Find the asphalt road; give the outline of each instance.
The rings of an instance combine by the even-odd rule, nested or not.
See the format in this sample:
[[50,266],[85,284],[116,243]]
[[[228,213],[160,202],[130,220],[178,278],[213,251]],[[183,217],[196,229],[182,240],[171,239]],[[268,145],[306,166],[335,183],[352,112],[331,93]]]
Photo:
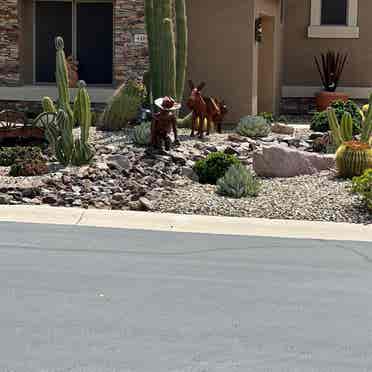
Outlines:
[[228,372],[232,371],[261,372],[363,372],[372,371],[372,243],[338,242],[136,231],[59,226],[0,223],[0,372],[68,372]]

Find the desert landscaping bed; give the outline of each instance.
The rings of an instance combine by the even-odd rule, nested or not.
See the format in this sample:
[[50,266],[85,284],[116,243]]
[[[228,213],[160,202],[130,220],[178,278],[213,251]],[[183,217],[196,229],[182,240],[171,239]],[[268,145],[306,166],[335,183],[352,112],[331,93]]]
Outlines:
[[45,204],[56,206],[126,210],[142,210],[177,213],[272,218],[273,219],[292,219],[360,223],[372,223],[371,214],[362,204],[358,196],[350,193],[351,182],[336,178],[333,171],[324,171],[316,174],[286,178],[260,178],[261,188],[259,196],[237,199],[224,197],[216,194],[216,186],[197,183],[192,168],[196,160],[218,151],[234,154],[242,163],[251,168],[253,151],[265,144],[280,144],[284,147],[293,146],[294,141],[298,148],[308,146],[303,139],[308,136],[307,129],[296,129],[293,136],[274,134],[260,140],[239,137],[232,133],[214,134],[203,140],[190,138],[186,129],[180,131],[181,145],[164,154],[155,154],[142,147],[136,147],[131,141],[131,132],[103,132],[92,129],[92,140],[97,154],[92,164],[81,167],[63,167],[56,163],[49,163],[49,173],[41,176],[33,177],[10,177],[6,175],[8,168],[0,167],[0,203],[13,205],[22,204]]

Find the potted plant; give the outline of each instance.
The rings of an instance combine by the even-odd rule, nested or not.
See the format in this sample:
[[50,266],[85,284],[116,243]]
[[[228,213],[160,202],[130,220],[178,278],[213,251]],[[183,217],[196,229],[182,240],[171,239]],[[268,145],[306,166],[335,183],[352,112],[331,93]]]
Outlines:
[[336,92],[344,67],[348,58],[347,54],[329,50],[327,53],[322,53],[320,57],[321,58],[315,57],[315,63],[319,72],[324,89],[325,90],[317,94],[316,101],[318,111],[323,111],[328,108],[331,103],[337,100],[341,100],[346,102],[349,98],[347,94],[340,92]]

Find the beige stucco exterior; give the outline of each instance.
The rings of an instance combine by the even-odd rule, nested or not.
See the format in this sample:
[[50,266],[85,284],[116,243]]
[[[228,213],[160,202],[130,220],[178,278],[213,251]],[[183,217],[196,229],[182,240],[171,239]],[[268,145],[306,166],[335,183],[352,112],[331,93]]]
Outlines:
[[[229,2],[222,0],[204,0],[200,2],[188,1],[188,9],[190,46],[187,76],[195,82],[205,81],[207,85],[205,93],[225,99],[231,109],[227,119],[233,121],[238,120],[241,116],[256,113],[261,107],[267,111],[276,111],[279,105],[281,72],[281,41],[280,0],[236,0]],[[268,26],[264,34],[264,41],[260,44],[255,41],[255,20],[262,15],[264,25]]]
[[372,87],[372,69],[370,68],[372,57],[372,39],[370,15],[372,14],[372,0],[359,0],[358,5],[358,14],[359,38],[353,39],[332,39],[308,38],[307,29],[310,23],[311,0],[286,0],[286,24],[284,34],[284,79],[283,84],[286,86],[320,86],[319,76],[314,63],[314,56],[318,55],[328,49],[344,51],[349,53],[349,59],[342,76],[341,85],[347,87]]

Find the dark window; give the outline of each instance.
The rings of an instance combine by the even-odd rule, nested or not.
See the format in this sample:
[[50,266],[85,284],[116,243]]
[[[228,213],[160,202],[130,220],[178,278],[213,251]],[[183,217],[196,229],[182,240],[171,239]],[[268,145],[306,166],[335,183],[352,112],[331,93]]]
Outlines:
[[67,2],[47,1],[36,2],[35,15],[35,75],[36,82],[50,83],[55,82],[55,57],[56,53],[54,40],[56,36],[61,36],[64,40],[66,57],[72,53],[72,4]]
[[[36,1],[35,10],[35,80],[39,83],[51,83],[55,82],[56,54],[54,40],[56,36],[62,36],[64,40],[66,57],[72,55],[79,62],[78,69],[79,79],[85,80],[89,84],[112,84],[113,46],[113,8],[112,3],[91,1],[77,2],[44,0]],[[73,50],[73,45],[76,45],[76,50]]]
[[321,17],[321,25],[347,25],[347,6],[348,0],[322,0]]
[[86,81],[89,84],[112,84],[113,45],[113,8],[111,3],[77,3],[77,59],[79,63],[79,78]]

